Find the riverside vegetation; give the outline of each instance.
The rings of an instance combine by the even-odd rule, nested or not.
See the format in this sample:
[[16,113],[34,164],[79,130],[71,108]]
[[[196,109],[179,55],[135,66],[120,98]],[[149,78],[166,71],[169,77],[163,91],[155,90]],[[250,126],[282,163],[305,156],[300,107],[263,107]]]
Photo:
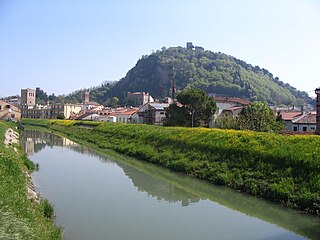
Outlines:
[[23,154],[18,144],[11,144],[5,145],[3,138],[7,129],[11,128],[15,128],[15,124],[0,121],[0,134],[2,139],[0,142],[0,223],[0,239],[4,239],[8,240],[13,239],[33,239],[37,240],[50,239],[61,239],[61,229],[55,226],[52,221],[53,215],[53,206],[46,200],[31,199],[27,192],[27,185],[31,184],[27,173],[35,169],[35,165]]
[[199,128],[161,127],[146,125],[135,125],[65,120],[46,120],[24,119],[23,124],[43,127],[66,134],[71,138],[80,140],[97,145],[100,149],[109,149],[172,169],[215,184],[228,186],[238,190],[271,200],[276,201],[293,208],[306,211],[320,216],[320,138],[316,136],[288,136],[271,133],[259,133],[251,131],[241,131]]

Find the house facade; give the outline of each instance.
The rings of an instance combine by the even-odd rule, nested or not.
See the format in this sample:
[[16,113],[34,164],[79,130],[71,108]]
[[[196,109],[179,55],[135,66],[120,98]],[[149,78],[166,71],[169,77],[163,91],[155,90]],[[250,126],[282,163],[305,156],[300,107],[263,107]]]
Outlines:
[[282,111],[284,112],[280,112],[285,124],[285,129],[283,130],[290,132],[315,132],[316,128],[316,113],[314,112],[291,111]]
[[0,100],[0,119],[2,120],[6,120],[19,121],[21,118],[21,113],[20,109],[16,106],[8,103],[4,101]]
[[235,106],[237,107],[233,107],[227,108],[223,110],[222,110],[221,114],[223,115],[227,115],[233,118],[235,117],[242,111],[243,107],[244,106]]
[[135,108],[131,109],[129,109],[119,113],[116,113],[116,121],[120,123],[138,123],[136,117],[133,117],[134,114],[138,112],[139,109]]
[[216,103],[217,108],[217,112],[216,115],[218,116],[226,109],[230,109],[236,107],[243,107],[250,104],[251,103],[249,100],[240,98],[219,97],[218,97],[213,97]]
[[57,119],[58,117],[63,115],[66,119],[68,119],[73,115],[79,113],[81,110],[81,106],[76,104],[49,104],[51,105],[46,105],[42,106],[38,105],[31,106],[25,105],[21,105],[22,118],[33,118],[52,119]]
[[159,125],[163,125],[163,121],[164,123],[166,109],[170,106],[169,105],[168,103],[147,103],[142,106],[137,113],[139,118],[139,123],[146,124]]
[[149,93],[145,92],[128,92],[126,97],[126,101],[131,105],[136,107],[141,106],[147,103],[151,103],[155,101],[154,100],[152,96]]
[[215,126],[216,119],[221,115],[222,116],[226,115],[228,116],[235,117],[240,113],[244,106],[248,106],[251,102],[249,100],[240,98],[219,97],[213,97],[216,103],[217,109],[215,114],[210,124],[210,128]]
[[308,113],[301,115],[303,116],[298,117],[292,121],[292,131],[297,132],[315,132],[316,130],[316,113],[314,112],[310,112]]

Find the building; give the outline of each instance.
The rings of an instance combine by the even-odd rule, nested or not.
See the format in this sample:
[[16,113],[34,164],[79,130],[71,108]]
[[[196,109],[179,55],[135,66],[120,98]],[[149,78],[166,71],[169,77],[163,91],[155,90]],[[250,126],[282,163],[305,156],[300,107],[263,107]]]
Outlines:
[[194,47],[192,43],[193,42],[187,42],[186,47],[187,49],[192,50],[194,49]]
[[218,97],[214,97],[215,103],[216,101],[217,109],[217,115],[219,115],[223,112],[222,111],[229,108],[238,107],[242,106],[243,107],[250,104],[251,103],[249,100],[240,98],[219,97]]
[[218,97],[213,97],[216,103],[217,108],[216,113],[213,118],[212,123],[211,121],[210,126],[214,126],[214,124],[217,118],[223,113],[223,114],[227,114],[233,117],[236,117],[241,111],[243,107],[250,104],[251,103],[249,100],[240,98],[219,97]]
[[316,130],[316,113],[314,112],[309,112],[297,117],[296,118],[292,120],[292,131],[297,132],[315,132]]
[[195,51],[204,51],[204,48],[200,46],[195,46]]
[[138,123],[138,119],[135,117],[133,117],[134,114],[138,112],[139,109],[137,108],[131,108],[133,109],[128,109],[122,112],[117,113],[115,114],[116,118],[116,121],[122,123]]
[[28,88],[26,89],[21,89],[21,102],[20,104],[22,105],[33,106],[37,103],[35,101],[36,99],[36,91],[37,90]]
[[290,132],[315,132],[316,128],[316,112],[312,112],[294,111],[280,111],[280,113],[285,124],[285,129],[283,130]]
[[5,102],[9,103],[10,104],[18,107],[19,105],[20,107],[20,97],[18,96],[16,97],[10,98],[5,100]]
[[237,107],[233,107],[227,108],[223,110],[222,110],[221,114],[224,116],[225,115],[227,115],[233,118],[234,118],[242,111],[243,107],[244,106],[235,106]]
[[89,91],[84,91],[83,94],[83,102],[85,103],[89,103],[90,98]]
[[293,131],[293,123],[294,119],[295,119],[303,115],[304,114],[300,111],[280,111],[281,116],[285,124],[285,126],[284,130],[287,131]]
[[55,119],[63,117],[67,119],[71,118],[74,115],[80,112],[81,110],[81,105],[77,104],[51,104],[49,105],[43,105],[45,106],[39,105],[29,106],[25,105],[21,105],[21,110],[23,119],[24,118],[31,118],[50,119]]
[[166,109],[170,106],[169,105],[168,103],[146,103],[141,107],[137,113],[139,118],[138,124],[139,123],[156,125],[163,125],[163,121],[164,123]]
[[15,106],[4,101],[0,100],[0,119],[2,120],[19,121],[21,118],[21,112],[19,108]]
[[141,106],[147,103],[151,103],[155,101],[154,100],[152,96],[149,93],[145,92],[128,92],[127,95],[126,100],[128,104],[132,106],[137,107]]

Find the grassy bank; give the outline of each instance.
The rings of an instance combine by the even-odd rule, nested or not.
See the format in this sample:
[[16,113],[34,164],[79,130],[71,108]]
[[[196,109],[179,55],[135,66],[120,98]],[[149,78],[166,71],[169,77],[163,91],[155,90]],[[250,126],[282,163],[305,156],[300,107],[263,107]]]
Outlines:
[[36,125],[62,132],[74,138],[93,143],[103,149],[112,149],[124,154],[161,165],[216,184],[228,186],[251,194],[282,203],[288,206],[315,214],[320,215],[320,136],[286,136],[274,134],[240,131],[194,128],[169,128],[141,125],[129,125],[73,121],[41,120],[24,120],[24,124]]
[[[4,136],[7,129],[11,127],[16,128],[13,124],[0,121],[0,197],[0,239],[37,239],[41,240],[46,239],[61,239],[61,230],[53,225],[52,216],[47,216],[48,202],[42,200],[40,204],[36,199],[29,199],[27,192],[27,186],[30,180],[26,174],[26,172],[30,172],[34,167],[33,163],[28,160],[17,144],[5,146],[4,141]],[[16,148],[17,152],[13,149]]]

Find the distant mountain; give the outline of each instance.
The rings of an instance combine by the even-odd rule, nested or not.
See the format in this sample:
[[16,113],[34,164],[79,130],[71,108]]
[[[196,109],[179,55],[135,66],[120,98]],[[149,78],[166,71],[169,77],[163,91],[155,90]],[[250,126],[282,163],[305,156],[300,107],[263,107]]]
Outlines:
[[299,105],[313,101],[306,92],[300,91],[274,77],[268,70],[255,66],[249,64],[232,56],[220,52],[216,53],[198,47],[196,50],[179,47],[175,47],[167,48],[163,48],[149,55],[143,56],[131,70],[129,70],[126,76],[117,82],[107,87],[103,85],[99,87],[94,88],[90,95],[94,100],[102,103],[108,99],[115,96],[120,99],[124,98],[126,92],[142,91],[149,92],[154,98],[161,99],[170,95],[172,84],[172,75],[175,74],[176,88],[178,91],[183,89],[192,87],[204,89],[209,94],[233,97],[247,98],[253,101],[266,101],[270,103],[288,105],[292,104]]

